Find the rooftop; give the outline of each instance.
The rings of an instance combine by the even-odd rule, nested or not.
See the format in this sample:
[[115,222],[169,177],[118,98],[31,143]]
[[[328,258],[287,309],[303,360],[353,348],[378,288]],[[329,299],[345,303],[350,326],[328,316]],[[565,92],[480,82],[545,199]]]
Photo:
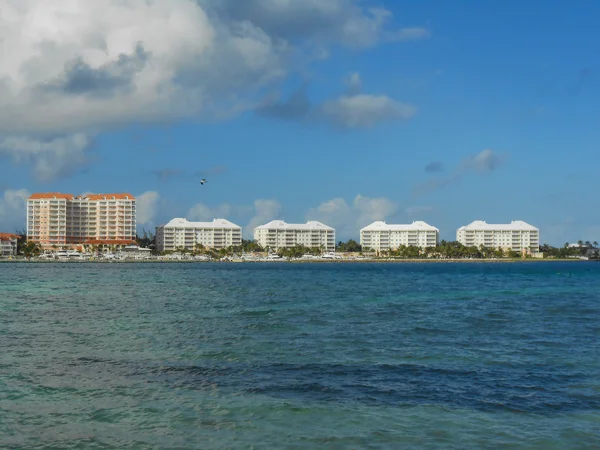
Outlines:
[[523,221],[516,220],[508,224],[489,224],[484,221],[475,221],[465,226],[460,227],[458,230],[471,231],[514,231],[512,230],[521,231],[539,231],[537,228]]
[[7,240],[18,239],[19,237],[18,235],[10,233],[0,233],[0,240]]
[[274,220],[266,224],[261,225],[255,228],[255,230],[265,229],[272,230],[287,230],[285,229],[294,230],[322,230],[335,231],[333,228],[322,223],[317,221],[309,221],[304,224],[295,224],[287,223],[282,220]]
[[96,194],[90,194],[79,196],[75,196],[72,194],[61,193],[55,192],[49,192],[47,193],[35,193],[30,196],[28,200],[49,199],[64,199],[68,200],[81,199],[86,199],[94,201],[101,200],[112,200],[113,198],[116,200],[120,200],[124,199],[135,200],[134,196],[128,193],[118,193]]
[[415,221],[411,224],[388,224],[384,221],[376,221],[361,229],[361,231],[435,231],[440,232],[437,228],[430,225],[425,222],[421,221]]
[[213,219],[213,222],[191,222],[184,218],[174,218],[165,225],[163,225],[164,227],[175,228],[222,228],[241,229],[241,227],[225,219],[219,218]]

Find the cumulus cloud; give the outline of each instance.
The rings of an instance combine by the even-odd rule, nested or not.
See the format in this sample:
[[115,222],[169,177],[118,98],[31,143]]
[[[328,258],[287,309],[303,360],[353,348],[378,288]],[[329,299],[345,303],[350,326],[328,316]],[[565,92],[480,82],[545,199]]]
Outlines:
[[252,238],[255,227],[279,218],[283,210],[282,205],[275,200],[267,199],[257,199],[250,205],[232,205],[227,203],[223,203],[215,206],[211,206],[203,203],[198,203],[192,206],[187,213],[186,218],[193,221],[211,221],[216,218],[224,218],[240,225],[244,224],[243,229],[244,236],[248,238]]
[[0,232],[4,232],[11,233],[26,226],[26,208],[27,200],[31,193],[25,189],[6,189],[0,198]]
[[425,182],[417,184],[413,189],[413,197],[417,197],[429,194],[444,187],[458,182],[471,173],[475,173],[484,174],[493,172],[504,163],[506,159],[506,155],[499,154],[490,149],[485,149],[474,155],[469,156],[463,159],[457,166],[452,173],[445,177],[431,179]]
[[219,205],[215,207],[210,207],[201,203],[193,205],[190,209],[187,214],[187,219],[194,221],[211,221],[216,218],[223,218],[228,219],[234,210],[231,205],[227,204]]
[[82,132],[70,135],[47,139],[33,138],[25,135],[8,137],[0,140],[0,155],[9,156],[17,164],[32,163],[35,176],[41,181],[50,181],[58,177],[69,175],[79,170],[90,162],[88,153],[91,143],[90,137]]
[[355,129],[371,127],[381,123],[408,119],[416,113],[415,107],[395,100],[385,95],[361,94],[357,92],[361,89],[361,82],[359,73],[352,73],[345,81],[348,93],[326,101],[320,104],[312,104],[307,94],[307,84],[303,85],[286,99],[281,99],[280,95],[272,95],[268,97],[255,109],[259,115],[284,120],[305,121],[311,123],[322,123],[340,129]]
[[[132,123],[164,122],[184,118],[226,118],[255,107],[262,88],[271,86],[311,61],[327,54],[327,48],[334,43],[361,50],[384,40],[407,40],[425,37],[417,28],[392,29],[391,13],[383,8],[375,8],[361,0],[316,0],[294,1],[268,0],[97,0],[88,2],[68,0],[0,0],[0,39],[3,49],[0,71],[0,135],[6,143],[2,146],[27,155],[21,160],[32,162],[38,176],[48,179],[66,174],[87,161],[83,154],[90,136],[108,129]],[[366,122],[365,115],[356,111],[367,109],[380,115],[406,116],[406,108],[383,96],[371,97],[344,98],[327,106],[326,113],[343,126]],[[341,104],[347,104],[355,112],[345,117],[339,109]],[[61,141],[73,142],[67,151],[56,151]],[[56,160],[54,169],[44,170],[45,162]],[[39,142],[34,159],[31,142]]]
[[218,0],[216,4],[219,11],[225,15],[236,20],[249,20],[273,37],[286,40],[292,40],[310,36],[315,45],[323,45],[332,41],[338,42],[349,48],[363,48],[370,47],[382,40],[391,40],[404,41],[424,38],[428,36],[428,31],[418,27],[409,27],[391,30],[388,26],[392,18],[392,13],[384,8],[370,6],[368,2],[351,0],[303,0],[299,1],[263,0]]
[[136,219],[137,225],[152,225],[155,218],[158,212],[160,196],[158,192],[154,191],[146,191],[136,197]]
[[244,229],[244,234],[248,236],[253,236],[253,232],[256,227],[272,220],[278,219],[283,210],[282,205],[275,200],[261,199],[254,200],[254,215],[250,220]]
[[335,198],[322,203],[317,207],[310,210],[306,216],[306,220],[317,220],[336,228],[336,236],[341,239],[350,237],[357,238],[358,232],[361,228],[377,220],[385,220],[397,214],[398,210],[398,204],[386,198],[371,198],[360,195],[357,195],[350,206],[344,198]]
[[346,129],[355,128],[367,128],[379,123],[390,121],[407,119],[411,117],[415,114],[416,110],[413,106],[395,100],[387,96],[383,95],[355,94],[357,95],[343,95],[335,99],[327,101],[320,108],[321,115],[329,122],[335,126]]

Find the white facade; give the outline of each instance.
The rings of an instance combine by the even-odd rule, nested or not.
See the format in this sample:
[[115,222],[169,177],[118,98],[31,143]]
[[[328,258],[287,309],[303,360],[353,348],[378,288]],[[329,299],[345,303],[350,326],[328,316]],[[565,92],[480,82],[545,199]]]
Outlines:
[[422,248],[429,247],[435,247],[438,243],[440,230],[422,221],[417,221],[410,224],[388,224],[382,221],[376,221],[360,230],[360,243],[363,249],[370,249],[376,251],[383,251],[394,250],[402,246],[414,246]]
[[156,249],[159,251],[174,251],[177,249],[184,248],[191,251],[196,249],[197,243],[208,248],[218,249],[233,246],[240,246],[242,243],[242,228],[235,224],[224,219],[215,219],[211,222],[192,222],[188,221],[184,218],[175,218],[166,224],[156,228]]
[[300,245],[310,248],[320,248],[326,251],[335,251],[335,229],[317,221],[310,221],[305,224],[289,224],[281,220],[275,220],[263,225],[259,226],[254,229],[254,238],[261,247],[276,250],[283,248],[289,248]]
[[6,233],[0,233],[0,257],[5,257],[16,256],[17,252],[17,248],[18,236],[12,234]]
[[29,197],[27,204],[27,240],[36,242],[43,247],[48,247],[87,243],[94,244],[116,244],[125,243],[135,240],[136,234],[136,198],[129,194],[89,194],[85,196],[75,196],[71,194],[53,193],[35,193]]
[[466,246],[483,246],[496,249],[499,248],[521,252],[534,253],[539,252],[539,229],[523,221],[513,221],[509,224],[489,224],[484,221],[474,221],[468,225],[461,227],[457,230],[457,241]]

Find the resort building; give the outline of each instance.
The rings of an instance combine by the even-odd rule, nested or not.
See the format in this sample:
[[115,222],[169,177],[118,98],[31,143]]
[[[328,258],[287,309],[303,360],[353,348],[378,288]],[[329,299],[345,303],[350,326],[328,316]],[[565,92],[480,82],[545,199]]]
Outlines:
[[370,249],[378,252],[383,251],[394,250],[402,246],[414,246],[422,248],[429,247],[435,247],[438,243],[440,230],[422,221],[416,221],[411,224],[388,224],[383,221],[376,221],[360,230],[360,243],[363,249]]
[[263,225],[259,226],[254,229],[254,239],[261,247],[276,250],[283,248],[289,248],[299,245],[310,248],[320,248],[327,252],[335,251],[335,229],[317,221],[310,221],[305,224],[289,224],[281,220],[275,220]]
[[131,244],[136,239],[136,198],[130,194],[91,194],[83,196],[75,196],[71,194],[53,193],[34,193],[27,201],[27,240],[36,242],[43,248],[70,247],[83,244],[88,245],[112,245],[119,246]]
[[7,257],[16,256],[17,252],[17,243],[19,236],[14,234],[4,233],[0,233],[0,257]]
[[539,229],[523,221],[513,221],[509,224],[489,224],[484,221],[474,221],[468,225],[460,227],[457,231],[457,241],[466,246],[482,246],[495,249],[500,248],[504,250],[512,250],[518,252],[531,254],[539,252]]
[[215,219],[211,222],[192,222],[188,221],[184,218],[175,218],[166,224],[156,228],[156,247],[157,251],[174,251],[178,249],[195,250],[198,244],[208,248],[219,249],[234,246],[240,246],[242,242],[242,227],[224,219]]

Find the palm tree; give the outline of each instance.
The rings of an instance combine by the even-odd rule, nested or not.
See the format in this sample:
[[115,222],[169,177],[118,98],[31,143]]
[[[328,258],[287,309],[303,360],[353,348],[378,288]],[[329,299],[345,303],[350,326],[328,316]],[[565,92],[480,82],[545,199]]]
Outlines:
[[594,240],[593,245],[596,249],[598,247],[598,243],[599,242],[595,241]]
[[39,255],[40,251],[40,249],[38,245],[34,242],[29,240],[23,249],[24,254],[26,258],[30,261],[31,257]]

